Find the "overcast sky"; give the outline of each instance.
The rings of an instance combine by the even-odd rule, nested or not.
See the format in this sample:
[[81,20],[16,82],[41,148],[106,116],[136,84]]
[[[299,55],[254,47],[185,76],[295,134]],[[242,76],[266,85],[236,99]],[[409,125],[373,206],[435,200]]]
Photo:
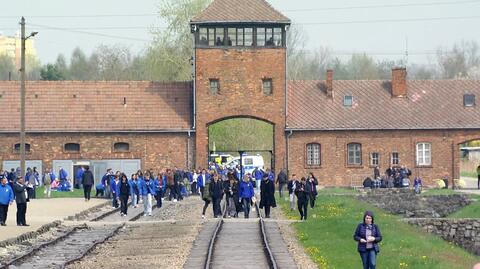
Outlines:
[[[309,38],[307,44],[309,48],[324,46],[330,47],[338,56],[355,52],[364,52],[381,58],[402,59],[408,38],[409,62],[427,63],[433,59],[435,51],[438,46],[448,47],[460,40],[475,40],[480,43],[480,0],[394,0],[390,1],[372,0],[344,0],[330,1],[308,0],[268,0],[274,7],[282,12],[295,23],[301,24]],[[146,47],[151,39],[150,29],[155,26],[161,26],[161,22],[155,14],[160,0],[84,0],[80,1],[64,0],[17,0],[2,4],[0,10],[0,33],[13,36],[18,30],[20,17],[25,16],[27,20],[27,32],[39,31],[34,41],[41,63],[54,62],[58,54],[62,53],[68,58],[75,47],[80,47],[88,54],[100,44],[121,44],[131,48],[133,52],[138,53]]]

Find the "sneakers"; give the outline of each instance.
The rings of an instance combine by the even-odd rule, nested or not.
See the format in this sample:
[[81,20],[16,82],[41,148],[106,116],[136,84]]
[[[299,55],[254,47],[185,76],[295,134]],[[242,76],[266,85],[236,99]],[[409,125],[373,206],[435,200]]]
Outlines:
[[1,226],[6,226],[6,224],[2,222],[3,223],[0,223]]
[[148,213],[148,216],[152,216],[152,213]]
[[205,215],[202,215],[202,219],[205,219]]
[[144,213],[143,215],[144,217],[147,216],[147,213]]
[[177,202],[177,199],[173,199],[173,202]]

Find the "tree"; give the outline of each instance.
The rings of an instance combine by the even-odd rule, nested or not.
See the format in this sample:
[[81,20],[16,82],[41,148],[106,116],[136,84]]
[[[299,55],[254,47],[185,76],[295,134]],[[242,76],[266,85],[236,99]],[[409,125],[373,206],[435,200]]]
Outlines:
[[94,54],[96,55],[99,78],[101,80],[122,80],[126,79],[131,62],[131,54],[128,48],[118,45],[111,46],[101,45],[95,50]]
[[40,72],[40,75],[42,80],[53,81],[64,80],[65,78],[62,72],[58,69],[56,65],[52,64],[48,64],[42,68]]
[[96,68],[92,68],[86,56],[83,51],[79,48],[77,46],[72,53],[72,55],[70,61],[70,67],[69,69],[71,77],[74,80],[92,80],[94,76],[96,75],[92,74],[92,70],[96,70]]
[[12,58],[5,54],[1,55],[0,56],[0,80],[16,80],[18,77],[18,70],[16,70],[15,64]]
[[154,36],[154,42],[148,49],[144,59],[146,73],[146,78],[151,80],[174,81],[191,80],[191,67],[190,60],[192,56],[192,35],[188,26],[189,20],[202,11],[212,0],[163,0],[160,5],[159,10],[159,15],[165,22],[167,26],[166,29],[157,29],[152,32]]
[[468,72],[474,67],[480,66],[480,47],[476,41],[462,41],[462,42],[454,44],[451,50],[440,48],[437,49],[437,58],[438,64],[441,70],[443,78],[468,78],[469,76]]

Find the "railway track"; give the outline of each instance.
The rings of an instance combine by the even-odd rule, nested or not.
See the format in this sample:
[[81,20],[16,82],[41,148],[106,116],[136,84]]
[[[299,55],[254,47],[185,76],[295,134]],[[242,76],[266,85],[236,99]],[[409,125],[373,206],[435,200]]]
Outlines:
[[53,239],[33,247],[24,253],[0,265],[1,269],[16,268],[65,268],[65,266],[80,259],[90,252],[97,245],[103,243],[114,235],[125,226],[125,221],[134,221],[140,218],[143,214],[143,208],[129,208],[129,217],[121,217],[120,214],[114,214],[120,211],[115,209],[104,212],[100,212],[89,220],[95,222],[101,222],[94,225],[89,225],[85,224],[72,227]]
[[221,219],[211,222],[207,222],[195,242],[189,259],[183,268],[203,268],[207,269],[216,268],[239,268],[243,269],[256,268],[268,268],[272,269],[283,268],[297,268],[287,249],[286,245],[280,235],[277,224],[273,221],[265,222],[261,215],[257,205],[255,205],[258,218],[246,219],[239,218],[237,219]]

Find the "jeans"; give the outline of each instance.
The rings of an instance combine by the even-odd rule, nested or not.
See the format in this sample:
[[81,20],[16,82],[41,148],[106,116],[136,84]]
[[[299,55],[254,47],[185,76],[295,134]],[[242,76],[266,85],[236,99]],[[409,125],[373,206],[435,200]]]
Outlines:
[[0,204],[0,223],[6,223],[7,218],[8,214],[8,210],[9,204],[6,205]]
[[17,215],[16,213],[17,221],[17,225],[25,225],[26,223],[26,216],[27,204],[25,203],[17,203]]
[[121,213],[125,214],[126,216],[127,214],[128,204],[128,200],[129,196],[127,195],[120,195],[121,209]]
[[45,189],[44,191],[45,197],[46,197],[50,198],[51,196],[51,185],[45,185]]
[[242,198],[242,200],[244,208],[244,216],[245,218],[249,218],[250,209],[251,203],[251,198]]
[[137,206],[138,200],[138,194],[134,192],[132,192],[132,206],[135,207]]
[[298,203],[298,209],[302,220],[307,220],[307,215],[308,203],[308,199],[299,199],[297,205]]
[[144,210],[144,214],[151,214],[152,212],[152,196],[149,192],[148,194],[143,196]]
[[157,204],[157,208],[161,208],[162,206],[162,191],[161,189],[157,191],[155,197]]
[[289,194],[290,202],[290,209],[293,210],[295,209],[295,205],[296,197],[294,193],[292,192],[293,193]]
[[83,185],[84,191],[84,197],[86,200],[90,200],[92,185]]
[[376,253],[374,249],[369,249],[365,251],[367,252],[360,252],[361,260],[362,258],[363,269],[375,269],[376,267]]
[[282,197],[283,197],[283,194],[285,183],[280,183],[278,184],[279,196]]
[[214,198],[212,197],[213,206],[213,210],[214,216],[215,218],[220,217],[222,217],[221,204],[220,206],[221,201],[221,197]]
[[205,200],[204,198],[204,204],[202,212],[202,215],[205,215],[206,210],[208,207],[210,203],[210,200]]

